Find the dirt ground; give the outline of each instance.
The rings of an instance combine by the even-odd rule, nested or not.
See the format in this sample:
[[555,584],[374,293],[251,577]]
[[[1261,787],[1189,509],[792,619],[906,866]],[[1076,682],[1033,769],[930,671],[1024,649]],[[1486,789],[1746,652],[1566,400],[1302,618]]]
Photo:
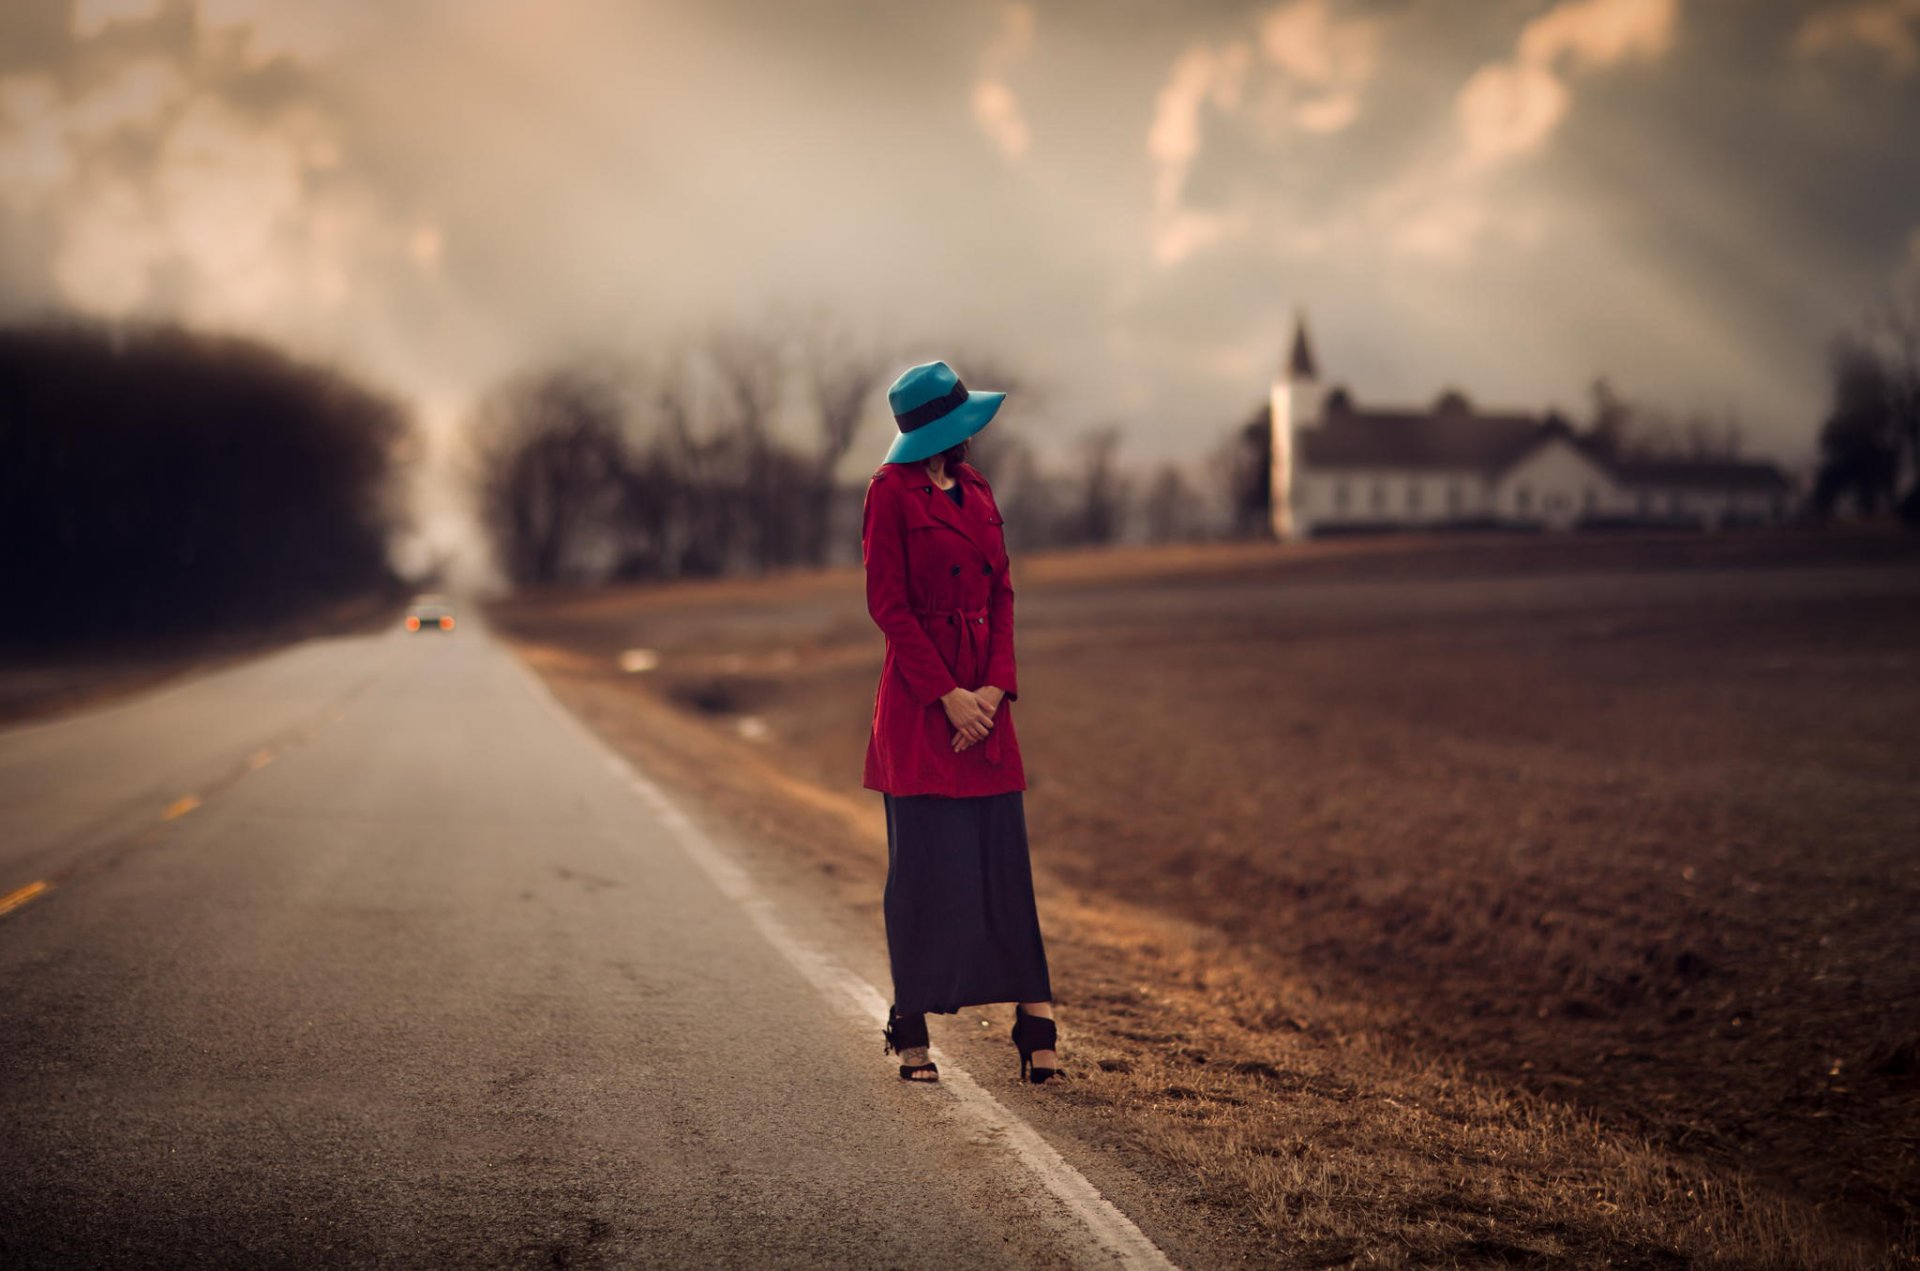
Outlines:
[[27,722],[111,702],[191,674],[208,672],[283,646],[309,639],[374,631],[398,620],[406,595],[397,588],[337,602],[312,613],[266,618],[246,627],[155,640],[133,635],[103,637],[67,650],[0,648],[0,726]]
[[[1014,559],[1028,815],[1071,1080],[1059,1102],[1176,1178],[1219,1228],[1223,1265],[1878,1266],[1920,1256],[1920,853],[1920,541],[1889,533],[1560,538],[1492,537],[1205,546]],[[817,867],[875,934],[885,831],[859,779],[881,649],[853,570],[533,597],[494,606],[492,619],[595,727],[706,804]]]

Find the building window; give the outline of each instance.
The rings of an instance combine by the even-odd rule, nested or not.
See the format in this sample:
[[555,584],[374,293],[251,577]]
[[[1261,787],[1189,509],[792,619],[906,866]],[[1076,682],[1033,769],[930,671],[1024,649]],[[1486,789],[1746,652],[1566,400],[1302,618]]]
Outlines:
[[1449,482],[1447,489],[1447,505],[1449,512],[1459,513],[1462,505],[1462,493],[1458,481]]
[[1583,499],[1584,508],[1590,513],[1598,507],[1598,491],[1594,486],[1589,485],[1584,488]]
[[1522,513],[1530,512],[1532,508],[1532,493],[1530,487],[1524,484],[1516,487],[1515,496],[1516,510]]
[[1376,481],[1372,484],[1371,497],[1373,510],[1377,512],[1384,511],[1386,506],[1386,488],[1384,482]]
[[1333,490],[1333,502],[1335,511],[1343,513],[1348,509],[1349,498],[1348,487],[1345,481],[1340,481],[1335,483]]
[[1650,515],[1652,510],[1652,501],[1650,492],[1643,489],[1637,493],[1637,505],[1639,514],[1644,517]]
[[1407,493],[1407,507],[1410,512],[1418,512],[1421,506],[1422,496],[1421,486],[1418,480],[1409,481]]

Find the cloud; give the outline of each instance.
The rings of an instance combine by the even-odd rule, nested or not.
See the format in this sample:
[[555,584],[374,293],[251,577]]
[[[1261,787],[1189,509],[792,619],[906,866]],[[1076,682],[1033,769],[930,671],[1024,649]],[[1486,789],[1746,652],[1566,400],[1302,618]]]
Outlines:
[[1155,111],[1146,140],[1146,153],[1156,168],[1152,194],[1154,214],[1152,253],[1155,264],[1173,265],[1226,235],[1233,226],[1233,217],[1186,208],[1183,200],[1187,178],[1203,142],[1202,110],[1210,103],[1218,110],[1230,111],[1239,105],[1252,53],[1251,45],[1236,41],[1218,49],[1204,44],[1193,45],[1180,56],[1156,98]]
[[1382,23],[1375,19],[1337,16],[1328,0],[1296,0],[1272,10],[1260,23],[1259,46],[1265,60],[1283,74],[1279,110],[1296,126],[1308,132],[1327,133],[1344,129],[1358,117],[1362,94],[1376,72]]
[[1258,22],[1253,37],[1190,45],[1175,61],[1158,93],[1144,148],[1154,167],[1151,257],[1158,266],[1176,265],[1202,249],[1246,232],[1256,221],[1248,207],[1196,208],[1187,198],[1189,177],[1204,144],[1209,109],[1222,120],[1234,120],[1269,150],[1295,131],[1324,135],[1347,129],[1359,116],[1363,92],[1375,74],[1382,23],[1376,19],[1339,16],[1329,0],[1291,0],[1267,12]]
[[1673,46],[1677,16],[1675,0],[1570,0],[1529,23],[1518,40],[1518,61],[1548,68],[1564,57],[1572,70],[1603,70],[1630,59],[1655,60],[1665,55]]
[[1004,78],[1006,68],[1024,58],[1031,46],[1035,21],[1032,6],[1024,3],[1008,3],[1001,9],[1001,25],[983,60],[983,68],[972,89],[971,106],[975,122],[1006,158],[1017,162],[1025,157],[1030,147],[1031,135],[1016,95]]
[[[1053,404],[1018,403],[1037,445],[1101,411],[1129,421],[1129,446],[1192,451],[1252,400],[1300,303],[1362,394],[1425,394],[1448,378],[1492,399],[1545,398],[1604,365],[1649,393],[1764,379],[1782,439],[1824,392],[1817,352],[1824,328],[1846,317],[1853,286],[1909,255],[1914,219],[1886,199],[1920,172],[1899,140],[1915,126],[1909,97],[1854,99],[1813,77],[1776,74],[1808,11],[1858,9],[1862,0],[1601,4],[1556,0],[1441,5],[1400,0],[1240,0],[1227,5],[1013,5],[766,4],[751,0],[291,4],[259,0],[0,0],[0,302],[10,314],[67,304],[240,328],[399,389],[447,430],[498,376],[585,348],[644,349],[781,304],[828,307],[938,357],[969,341],[1020,358]],[[1808,53],[1857,58],[1865,87],[1899,54],[1808,34]],[[1714,356],[1688,357],[1689,323]]]
[[1567,112],[1571,94],[1561,80],[1544,66],[1524,61],[1485,65],[1476,71],[1459,93],[1455,110],[1467,161],[1474,166],[1491,165],[1539,149]]
[[[308,62],[331,53],[345,45],[353,35],[364,32],[370,19],[369,8],[348,3],[290,4],[280,0],[195,0],[201,24],[208,29],[225,29],[243,37],[249,61],[257,65],[281,57]],[[135,0],[109,0],[115,3],[131,3]]]
[[1567,77],[1603,71],[1633,61],[1659,60],[1674,48],[1678,24],[1678,0],[1565,0],[1523,26],[1509,58],[1481,65],[1469,75],[1454,99],[1455,142],[1451,153],[1421,163],[1383,191],[1373,204],[1391,251],[1400,256],[1455,267],[1469,263],[1489,234],[1502,233],[1509,247],[1537,246],[1544,237],[1543,213],[1512,190],[1496,190],[1495,181],[1502,169],[1542,150],[1573,108],[1574,94]]
[[61,248],[52,264],[52,272],[65,298],[76,307],[92,312],[115,315],[133,312],[151,297],[156,267],[167,257],[167,244],[142,191],[124,179],[108,178],[90,184],[87,198],[76,206],[66,226]]
[[1568,0],[1526,24],[1517,42],[1513,59],[1481,67],[1467,82],[1456,100],[1455,112],[1465,147],[1465,161],[1472,166],[1495,165],[1539,149],[1569,110],[1572,95],[1561,76],[1561,63],[1570,71],[1600,71],[1631,59],[1656,60],[1672,49],[1677,21],[1677,0]]
[[14,302],[38,300],[111,317],[165,313],[212,325],[245,327],[297,341],[353,295],[352,279],[412,261],[424,269],[437,261],[438,247],[424,259],[410,226],[389,229],[375,196],[339,171],[343,144],[338,129],[280,41],[259,42],[239,0],[204,0],[223,25],[209,25],[197,9],[120,0],[94,0],[76,6],[61,61],[86,68],[84,74],[17,73],[0,78],[0,201],[41,229],[49,245],[38,298],[15,280]]
[[52,78],[34,73],[0,78],[0,198],[21,208],[30,208],[63,187],[73,176],[76,165],[56,112],[59,96]]
[[972,109],[976,122],[1007,159],[1018,161],[1026,156],[1030,145],[1030,131],[1021,113],[1017,97],[1004,82],[996,79],[982,79],[975,83],[971,101]]
[[1187,173],[1203,142],[1201,111],[1209,102],[1222,111],[1230,111],[1239,103],[1252,49],[1243,42],[1230,44],[1218,50],[1204,44],[1191,47],[1175,62],[1168,80],[1158,92],[1155,111],[1146,140],[1147,156],[1157,165],[1156,200],[1171,201],[1178,198]]
[[89,38],[98,34],[113,22],[122,20],[141,21],[156,17],[161,8],[161,0],[75,0],[72,12],[72,31],[79,38]]
[[1920,19],[1920,0],[1867,0],[1863,3],[1811,14],[1796,31],[1792,46],[1795,53],[1809,58],[1848,48],[1860,48],[1880,56],[1887,74],[1902,77],[1920,67],[1920,39],[1913,28]]

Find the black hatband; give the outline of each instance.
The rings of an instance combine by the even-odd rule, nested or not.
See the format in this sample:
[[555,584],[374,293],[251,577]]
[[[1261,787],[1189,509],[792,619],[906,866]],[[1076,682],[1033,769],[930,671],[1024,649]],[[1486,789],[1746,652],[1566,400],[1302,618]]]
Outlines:
[[902,413],[896,414],[895,418],[902,432],[909,432],[931,423],[949,414],[967,400],[969,394],[963,383],[957,380],[954,386],[947,394]]

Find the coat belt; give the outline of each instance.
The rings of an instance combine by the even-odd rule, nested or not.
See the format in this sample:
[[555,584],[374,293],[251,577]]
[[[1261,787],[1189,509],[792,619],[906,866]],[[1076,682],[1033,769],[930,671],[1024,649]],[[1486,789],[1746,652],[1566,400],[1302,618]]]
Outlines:
[[[917,608],[912,611],[921,618],[945,619],[960,629],[959,655],[964,665],[953,668],[956,678],[970,685],[977,685],[987,661],[986,637],[989,608],[950,607],[946,608]],[[1000,736],[997,728],[990,727],[987,738],[982,742],[988,764],[997,765],[1001,762]]]

